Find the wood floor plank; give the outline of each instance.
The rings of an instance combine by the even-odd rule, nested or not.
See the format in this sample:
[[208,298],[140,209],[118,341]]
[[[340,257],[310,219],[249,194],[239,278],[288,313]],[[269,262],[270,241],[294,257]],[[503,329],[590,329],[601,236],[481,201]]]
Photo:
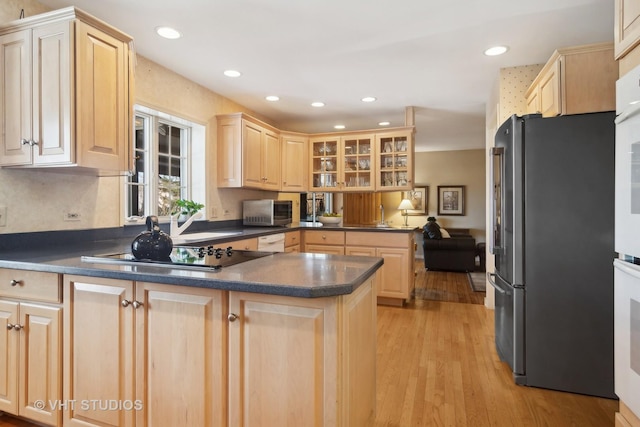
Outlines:
[[[467,284],[465,273],[418,271],[416,286],[424,286],[423,290],[416,293],[417,298],[402,308],[378,306],[378,405],[375,426],[474,426],[543,426],[558,427],[571,426],[590,427],[613,426],[618,402],[613,400],[516,385],[509,367],[500,360],[495,350],[493,312],[478,303],[450,302],[472,300],[465,296]],[[444,299],[430,301],[424,296]],[[391,337],[390,333],[400,335]]]

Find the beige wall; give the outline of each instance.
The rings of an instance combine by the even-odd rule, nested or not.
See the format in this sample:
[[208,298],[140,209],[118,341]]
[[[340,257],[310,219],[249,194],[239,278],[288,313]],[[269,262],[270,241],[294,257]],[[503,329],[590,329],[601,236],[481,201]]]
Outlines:
[[[445,228],[468,228],[478,242],[485,241],[485,188],[484,184],[485,170],[485,150],[460,150],[458,151],[421,152],[415,153],[415,177],[416,187],[423,185],[428,186],[428,211],[426,215],[408,217],[408,224],[421,227],[425,224],[428,216],[435,216],[439,224]],[[465,186],[464,216],[438,215],[438,201],[437,186],[460,185]],[[401,199],[401,193],[382,193],[382,201],[385,208],[385,218],[394,226],[404,224],[404,218],[397,209]]]

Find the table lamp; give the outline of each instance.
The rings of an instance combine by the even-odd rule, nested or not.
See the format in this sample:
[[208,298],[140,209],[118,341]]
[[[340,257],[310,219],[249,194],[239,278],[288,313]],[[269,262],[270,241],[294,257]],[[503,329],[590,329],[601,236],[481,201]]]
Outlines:
[[412,209],[414,209],[413,203],[408,199],[403,199],[398,207],[399,210],[404,210],[404,212],[405,213],[401,214],[405,216],[404,226],[408,228],[408,215],[407,210]]

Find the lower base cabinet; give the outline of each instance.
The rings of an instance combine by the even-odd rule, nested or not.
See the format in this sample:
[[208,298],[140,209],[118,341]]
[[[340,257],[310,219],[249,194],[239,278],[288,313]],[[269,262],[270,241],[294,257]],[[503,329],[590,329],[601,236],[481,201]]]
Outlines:
[[225,293],[217,290],[74,276],[65,276],[65,311],[64,362],[65,379],[64,394],[65,402],[74,402],[64,410],[65,426],[157,426],[168,425],[219,426],[226,425],[226,380],[223,367],[226,363],[226,302]]
[[0,344],[0,411],[26,418],[33,421],[52,426],[60,426],[62,421],[60,408],[57,404],[62,397],[62,340],[62,307],[60,303],[60,276],[54,273],[32,272],[22,270],[0,269]]
[[64,409],[64,423],[69,426],[254,426],[279,425],[329,426],[358,426],[371,424],[375,416],[376,304],[375,294],[377,273],[350,295],[322,298],[299,298],[77,276],[65,276],[64,297],[64,402],[74,402]]

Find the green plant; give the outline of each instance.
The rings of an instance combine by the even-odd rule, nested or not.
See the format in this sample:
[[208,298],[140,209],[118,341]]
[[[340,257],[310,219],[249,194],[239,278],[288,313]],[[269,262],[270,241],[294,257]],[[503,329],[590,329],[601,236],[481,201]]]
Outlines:
[[174,204],[174,213],[179,213],[186,215],[191,216],[198,212],[198,211],[204,207],[204,205],[191,200],[181,199],[177,199]]

